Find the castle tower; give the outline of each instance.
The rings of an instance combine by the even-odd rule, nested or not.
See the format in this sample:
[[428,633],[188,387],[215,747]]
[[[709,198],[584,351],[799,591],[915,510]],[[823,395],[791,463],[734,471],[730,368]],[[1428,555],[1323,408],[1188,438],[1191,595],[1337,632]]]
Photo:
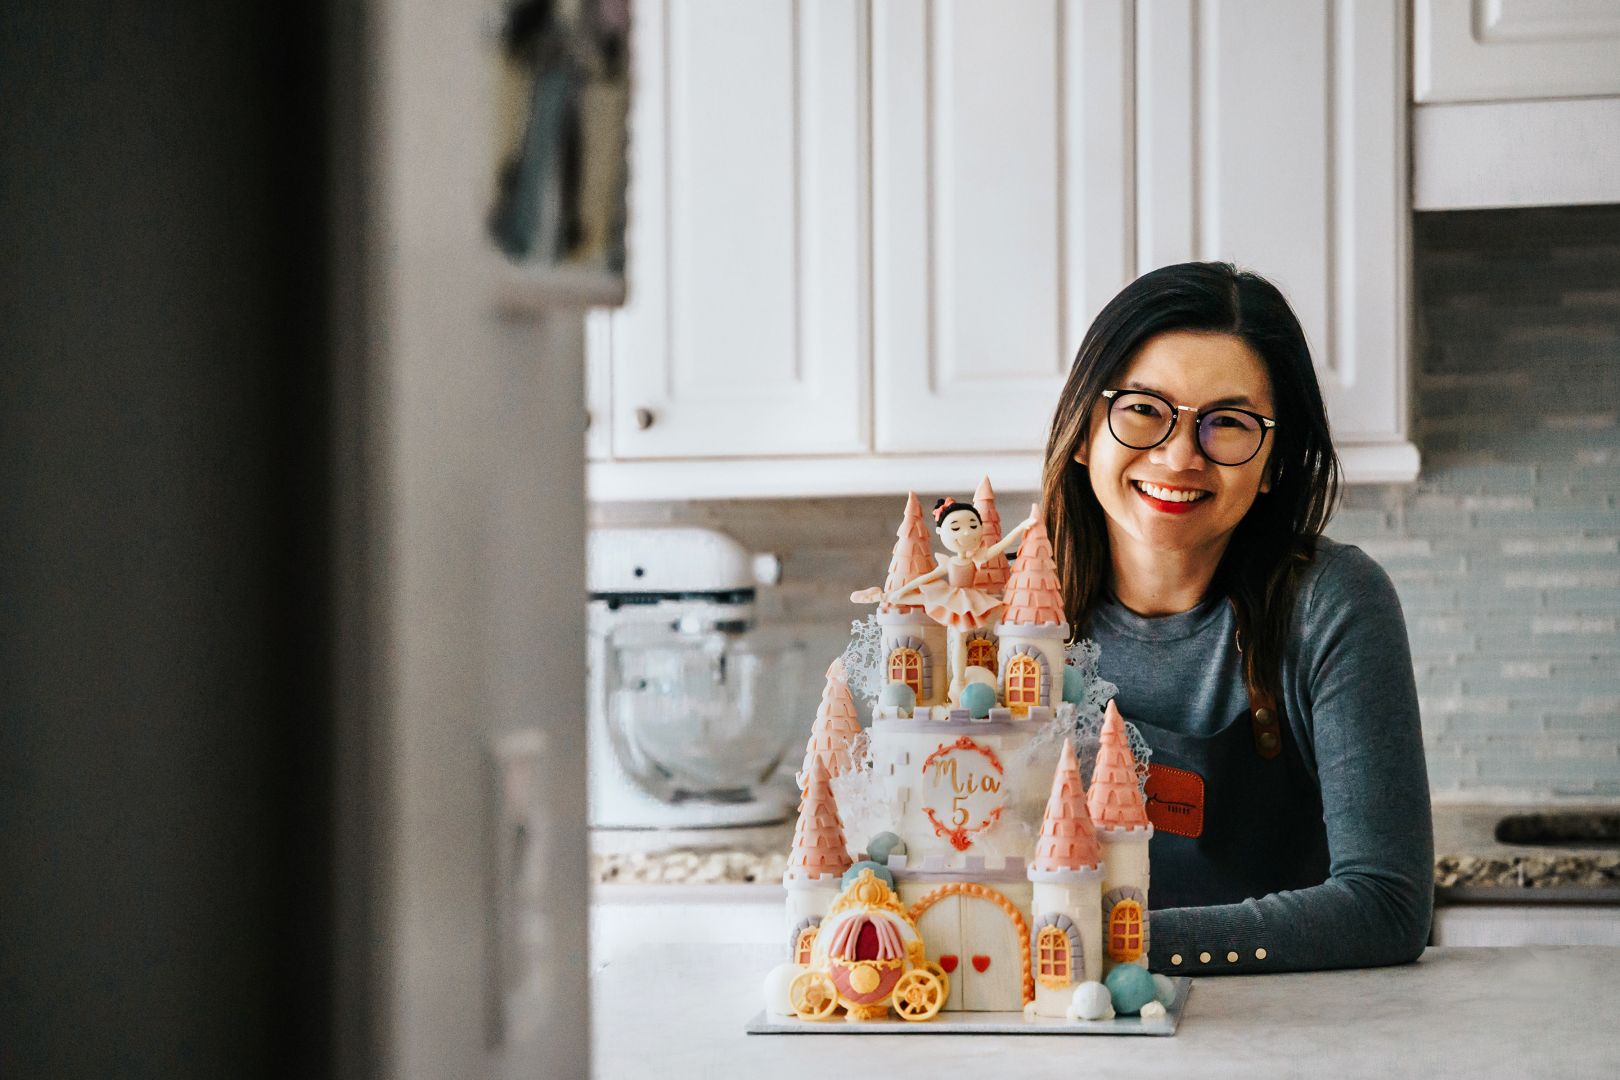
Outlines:
[[[877,620],[881,628],[886,681],[904,681],[915,691],[919,707],[940,704],[946,700],[949,678],[947,671],[947,645],[945,628],[928,617],[919,604],[884,604],[879,606]],[[913,491],[908,498],[884,586],[885,592],[895,590],[936,567],[928,528]]]
[[1136,761],[1129,747],[1124,721],[1113,701],[1108,703],[1088,799],[1088,808],[1100,842],[1105,869],[1102,885],[1101,920],[1105,973],[1119,963],[1134,962],[1146,967],[1150,942],[1148,893],[1149,881],[1149,842],[1153,833],[1136,773]]
[[[982,537],[986,547],[993,546],[1003,538],[1001,518],[997,509],[993,490],[987,475],[981,481],[973,497],[973,504],[981,517],[983,528]],[[1011,572],[1011,566],[1005,554],[1000,554],[978,569],[973,587],[997,596],[1002,596]]]
[[1031,515],[1035,520],[1023,539],[1017,563],[1005,587],[1006,606],[999,627],[999,680],[1003,703],[1021,717],[1033,706],[1051,706],[1061,701],[1065,660],[1064,646],[1069,634],[1051,541],[1037,505],[1032,506]]
[[808,783],[804,789],[784,883],[788,893],[786,908],[790,959],[801,962],[815,931],[838,893],[841,876],[852,864],[846,848],[842,824],[831,788],[829,770],[818,755],[810,758]]
[[1036,1015],[1063,1018],[1071,1001],[1074,985],[1102,979],[1102,884],[1101,851],[1085,799],[1079,767],[1071,742],[1066,739],[1060,754],[1033,861],[1026,873],[1033,885],[1030,928],[1032,958],[1036,979]]
[[812,758],[819,758],[831,777],[838,777],[853,767],[849,749],[851,742],[861,729],[855,704],[847,683],[843,663],[840,657],[828,668],[820,705],[807,743],[803,765],[796,778],[800,791],[806,791],[810,777]]

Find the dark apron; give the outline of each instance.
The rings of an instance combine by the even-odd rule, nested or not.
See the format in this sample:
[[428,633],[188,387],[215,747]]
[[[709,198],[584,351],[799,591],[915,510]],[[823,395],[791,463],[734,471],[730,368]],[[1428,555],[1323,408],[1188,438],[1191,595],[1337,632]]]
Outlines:
[[1150,843],[1151,873],[1150,908],[1219,905],[1320,884],[1328,877],[1329,856],[1319,788],[1307,771],[1298,746],[1280,710],[1251,696],[1251,707],[1214,734],[1190,736],[1134,721],[1151,749],[1147,787],[1149,816],[1155,827]]

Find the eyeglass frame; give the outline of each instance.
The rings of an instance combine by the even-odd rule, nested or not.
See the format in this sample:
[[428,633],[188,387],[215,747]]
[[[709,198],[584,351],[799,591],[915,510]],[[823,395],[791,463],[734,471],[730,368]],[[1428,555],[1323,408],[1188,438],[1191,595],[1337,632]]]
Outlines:
[[[1253,411],[1234,406],[1219,406],[1205,410],[1172,402],[1161,394],[1151,390],[1118,388],[1103,390],[1099,395],[1110,402],[1105,418],[1111,436],[1121,445],[1133,450],[1148,450],[1164,444],[1173,436],[1181,411],[1194,412],[1194,442],[1201,455],[1213,464],[1225,467],[1240,467],[1249,463],[1264,447],[1266,433],[1277,426],[1275,420]],[[1199,435],[1199,427],[1205,414],[1221,411],[1234,411],[1248,416],[1260,423],[1261,437],[1252,453],[1240,462],[1231,463],[1216,461],[1206,450]],[[1119,394],[1140,394],[1154,398],[1172,409],[1170,425],[1160,439],[1147,446],[1134,446],[1124,441],[1114,430],[1112,424],[1112,403]]]

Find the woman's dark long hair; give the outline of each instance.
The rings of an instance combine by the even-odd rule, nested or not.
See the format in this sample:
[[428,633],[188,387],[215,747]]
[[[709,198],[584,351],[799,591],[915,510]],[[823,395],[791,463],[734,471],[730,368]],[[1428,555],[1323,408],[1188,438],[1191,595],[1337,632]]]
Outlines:
[[1272,431],[1269,493],[1259,495],[1232,535],[1209,589],[1232,600],[1242,649],[1246,683],[1276,699],[1280,690],[1280,663],[1302,573],[1311,560],[1338,496],[1341,469],[1331,443],[1325,407],[1302,328],[1285,298],[1268,280],[1227,263],[1183,263],[1155,270],[1130,283],[1097,316],[1083,339],[1056,410],[1046,450],[1043,481],[1044,515],[1054,544],[1066,609],[1077,634],[1089,633],[1092,611],[1108,596],[1111,565],[1104,514],[1092,488],[1088,469],[1072,459],[1091,429],[1091,417],[1102,390],[1114,387],[1147,340],[1168,331],[1219,332],[1240,338],[1262,359],[1271,383],[1277,426]]

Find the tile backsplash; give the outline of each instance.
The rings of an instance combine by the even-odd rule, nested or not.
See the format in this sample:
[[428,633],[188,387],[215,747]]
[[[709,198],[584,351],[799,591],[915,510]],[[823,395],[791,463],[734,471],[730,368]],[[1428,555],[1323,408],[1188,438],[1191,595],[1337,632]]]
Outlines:
[[[1422,478],[1414,484],[1350,487],[1328,533],[1364,548],[1384,566],[1398,587],[1411,637],[1432,786],[1437,797],[1620,796],[1620,365],[1620,206],[1418,214],[1414,237],[1414,432],[1423,460]],[[847,601],[852,588],[881,583],[902,503],[896,497],[599,505],[593,519],[604,524],[691,522],[720,527],[754,550],[777,552],[783,559],[783,584],[763,594],[761,618],[796,628],[817,658],[840,652],[851,620],[864,612]],[[1016,521],[1031,495],[998,491],[1003,518]],[[807,687],[807,721],[818,688]]]

